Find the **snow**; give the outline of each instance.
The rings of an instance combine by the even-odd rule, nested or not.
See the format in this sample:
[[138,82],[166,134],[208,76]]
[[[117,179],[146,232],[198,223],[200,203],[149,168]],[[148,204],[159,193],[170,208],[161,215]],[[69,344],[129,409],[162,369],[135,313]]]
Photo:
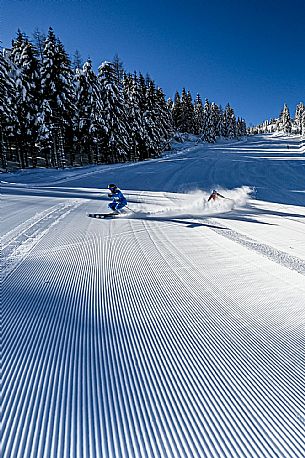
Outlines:
[[[305,457],[305,357],[305,255],[304,232],[305,216],[304,145],[299,137],[267,134],[238,142],[226,141],[212,145],[190,141],[176,145],[175,150],[158,159],[143,162],[60,170],[31,170],[1,175],[2,213],[1,235],[2,293],[1,307],[2,339],[2,431],[1,446],[3,456],[18,457],[45,456],[60,457]],[[129,213],[111,220],[89,219],[85,214],[104,212],[109,201],[106,187],[108,182],[117,182],[128,199]],[[226,197],[214,203],[205,202],[213,188]]]

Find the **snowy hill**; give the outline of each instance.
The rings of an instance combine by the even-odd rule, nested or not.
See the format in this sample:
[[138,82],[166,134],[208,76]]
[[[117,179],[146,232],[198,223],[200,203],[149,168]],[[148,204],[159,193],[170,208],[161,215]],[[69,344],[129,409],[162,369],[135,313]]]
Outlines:
[[[305,150],[298,136],[265,135],[250,138],[246,141],[211,145],[190,143],[182,145],[179,151],[151,161],[59,171],[52,170],[28,171],[1,175],[2,206],[1,395],[2,418],[1,457],[267,457],[305,458],[305,242]],[[109,221],[87,218],[87,212],[105,212],[108,202],[106,186],[110,182],[116,182],[127,196],[132,213]],[[205,201],[214,187],[227,197],[213,203]]]

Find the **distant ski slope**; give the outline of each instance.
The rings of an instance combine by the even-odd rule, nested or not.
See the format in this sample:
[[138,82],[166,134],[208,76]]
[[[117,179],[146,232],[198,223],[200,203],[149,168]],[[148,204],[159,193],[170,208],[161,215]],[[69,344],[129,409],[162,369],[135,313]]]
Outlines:
[[[51,182],[43,172],[2,176],[3,211],[1,268],[1,457],[219,457],[296,458],[305,457],[305,254],[304,233],[305,213],[304,156],[299,137],[270,136],[252,137],[248,141],[210,145],[187,145],[184,151],[143,163],[87,168],[83,171],[52,172]],[[105,188],[108,182],[116,182],[126,192],[130,208],[137,213],[110,220],[93,220],[85,213],[105,211],[108,200]],[[234,201],[207,205],[205,201],[213,187]]]

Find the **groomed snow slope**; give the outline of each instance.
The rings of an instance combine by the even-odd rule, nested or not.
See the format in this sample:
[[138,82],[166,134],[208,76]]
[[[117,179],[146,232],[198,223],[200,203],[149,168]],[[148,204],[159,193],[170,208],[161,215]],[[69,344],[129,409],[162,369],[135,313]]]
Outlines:
[[[247,141],[212,145],[189,144],[177,153],[144,163],[94,167],[67,171],[41,171],[2,175],[2,214],[1,373],[1,457],[214,457],[305,458],[305,156],[298,137],[268,136],[251,138]],[[89,212],[104,212],[108,201],[106,188],[107,182],[116,182],[125,192],[134,213],[111,220],[98,220],[85,216]],[[207,205],[205,199],[214,187],[230,199]]]

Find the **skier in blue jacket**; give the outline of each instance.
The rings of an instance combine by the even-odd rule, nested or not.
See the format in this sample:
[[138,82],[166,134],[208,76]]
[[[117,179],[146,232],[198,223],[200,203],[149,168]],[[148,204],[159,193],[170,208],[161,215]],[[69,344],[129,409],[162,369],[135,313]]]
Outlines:
[[127,201],[125,197],[119,188],[114,184],[110,184],[109,183],[108,188],[110,192],[107,196],[113,199],[111,203],[107,205],[113,212],[119,214],[124,207],[127,206]]

